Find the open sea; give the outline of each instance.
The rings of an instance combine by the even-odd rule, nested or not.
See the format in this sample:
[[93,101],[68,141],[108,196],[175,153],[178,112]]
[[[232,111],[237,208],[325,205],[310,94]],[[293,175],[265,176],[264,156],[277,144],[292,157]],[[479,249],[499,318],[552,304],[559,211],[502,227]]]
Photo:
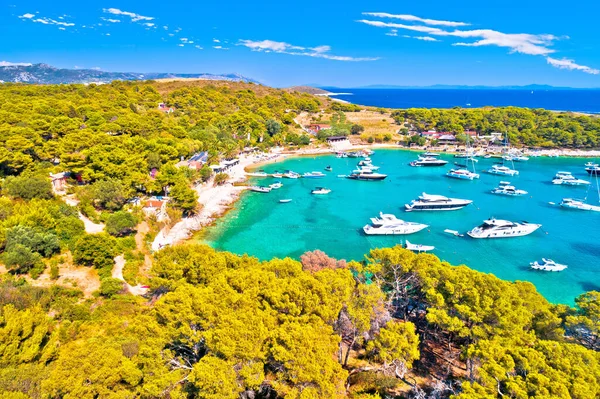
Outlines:
[[361,105],[392,108],[450,108],[454,107],[473,108],[488,106],[512,106],[532,108],[542,108],[557,111],[568,111],[590,113],[600,113],[600,90],[596,89],[582,90],[573,89],[549,90],[470,89],[381,89],[363,88],[353,89],[324,87],[324,89],[334,93],[345,93],[332,97]]
[[[219,220],[198,239],[218,249],[240,254],[248,254],[265,260],[275,257],[298,257],[306,251],[319,249],[336,258],[361,260],[371,248],[395,246],[407,239],[413,243],[436,246],[433,254],[454,265],[465,264],[477,270],[494,274],[502,279],[531,281],[550,302],[572,304],[574,298],[585,291],[600,290],[600,213],[560,209],[548,202],[559,202],[564,197],[587,197],[591,202],[598,203],[597,182],[592,178],[592,188],[553,185],[550,181],[558,170],[571,171],[576,177],[591,180],[584,169],[585,159],[547,158],[532,158],[526,162],[514,163],[521,175],[511,178],[487,174],[482,171],[492,166],[494,159],[480,159],[476,167],[481,176],[480,180],[466,181],[448,178],[443,175],[450,167],[413,168],[407,164],[418,156],[416,152],[403,150],[376,150],[372,160],[388,178],[379,182],[366,182],[338,178],[337,174],[349,174],[359,160],[351,157],[339,159],[332,155],[288,159],[278,163],[265,166],[264,170],[270,173],[289,169],[301,173],[309,171],[323,171],[328,164],[334,168],[322,179],[282,179],[284,186],[267,194],[251,192],[244,193],[231,212]],[[542,228],[528,236],[502,239],[472,239],[467,236],[461,238],[444,233],[444,229],[453,229],[464,233],[491,216],[514,221],[524,220],[542,224]],[[360,229],[381,212],[395,214],[398,218],[428,224],[429,228],[409,236],[365,236]],[[424,192],[474,200],[474,204],[458,211],[436,212],[404,212],[404,205]],[[531,270],[528,263],[548,257],[569,267],[565,271],[556,273]],[[527,190],[529,195],[522,197],[508,197],[490,194],[490,190],[508,179],[519,189]],[[318,186],[330,188],[333,192],[324,196],[311,195],[309,191]],[[255,178],[258,184],[272,184],[276,178]],[[442,155],[451,164],[457,160],[450,155]],[[283,198],[292,198],[292,203],[278,203]]]

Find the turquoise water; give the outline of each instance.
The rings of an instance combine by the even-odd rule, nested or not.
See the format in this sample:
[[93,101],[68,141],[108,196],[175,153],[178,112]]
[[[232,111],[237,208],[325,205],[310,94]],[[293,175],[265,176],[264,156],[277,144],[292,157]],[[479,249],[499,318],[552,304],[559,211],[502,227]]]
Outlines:
[[[264,259],[289,256],[297,259],[305,251],[319,249],[336,258],[360,260],[372,248],[394,246],[407,238],[414,243],[436,246],[434,253],[441,259],[456,265],[465,264],[479,271],[492,273],[505,280],[525,280],[534,283],[539,291],[552,302],[572,304],[575,297],[585,291],[600,289],[600,213],[566,210],[549,205],[549,201],[558,202],[564,197],[584,197],[588,189],[579,187],[555,186],[549,182],[558,170],[571,171],[577,177],[589,179],[583,167],[585,159],[540,158],[515,164],[521,176],[510,178],[481,173],[481,179],[474,181],[453,180],[443,175],[450,167],[412,168],[407,163],[417,157],[414,152],[395,150],[378,150],[371,158],[389,178],[380,182],[365,182],[338,178],[337,174],[346,174],[354,169],[358,159],[338,159],[330,155],[311,158],[294,158],[264,167],[267,172],[290,169],[300,173],[311,171],[323,171],[328,164],[334,169],[321,179],[281,179],[285,186],[268,194],[249,192],[244,194],[233,210],[207,231],[204,240],[215,248],[241,254],[245,253]],[[524,220],[542,224],[542,228],[529,236],[516,238],[481,240],[455,237],[442,231],[451,228],[464,233],[491,216],[516,221]],[[381,211],[395,214],[398,218],[428,224],[429,228],[409,236],[366,237],[360,229]],[[461,210],[448,212],[404,212],[403,206],[424,192],[474,200],[474,204]],[[518,188],[529,191],[529,196],[515,198],[495,195],[488,193],[502,180],[509,180]],[[558,274],[529,269],[529,262],[549,257],[570,267]],[[327,196],[310,195],[310,190],[318,186],[329,187],[333,191]],[[490,167],[494,160],[481,159],[476,167],[479,172]],[[273,178],[256,178],[259,185],[273,183]],[[595,185],[589,192],[590,200],[598,201]],[[293,202],[285,204],[277,202],[283,198],[292,198]],[[449,156],[441,156],[452,163],[457,160]]]

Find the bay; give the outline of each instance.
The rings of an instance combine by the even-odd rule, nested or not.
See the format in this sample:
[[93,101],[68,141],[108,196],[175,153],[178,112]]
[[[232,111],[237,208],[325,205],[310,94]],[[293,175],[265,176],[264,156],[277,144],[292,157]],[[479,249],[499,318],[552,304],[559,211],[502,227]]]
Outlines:
[[[251,192],[244,193],[232,211],[206,230],[200,239],[217,249],[240,254],[248,254],[263,259],[290,257],[298,259],[303,252],[319,249],[336,258],[360,260],[373,248],[395,246],[408,238],[413,243],[436,246],[433,254],[454,265],[463,264],[480,271],[494,274],[502,279],[530,281],[551,302],[571,304],[576,296],[586,291],[600,289],[600,213],[566,210],[550,205],[550,201],[559,202],[564,197],[588,197],[593,203],[598,201],[597,187],[587,188],[552,185],[550,181],[558,170],[571,171],[577,177],[590,180],[583,166],[586,160],[561,158],[533,158],[528,162],[514,163],[521,175],[510,178],[483,173],[498,159],[481,159],[476,167],[481,176],[480,180],[466,181],[447,178],[443,175],[450,167],[414,168],[407,165],[418,156],[416,152],[401,150],[377,150],[372,159],[389,178],[380,182],[355,181],[336,177],[354,169],[358,159],[346,158],[339,159],[332,155],[288,159],[276,164],[267,165],[263,169],[270,173],[289,169],[297,172],[322,171],[329,164],[334,169],[321,179],[282,179],[284,186],[267,194]],[[490,217],[543,224],[541,229],[526,237],[482,240],[453,236],[443,232],[445,228],[466,232]],[[365,236],[360,229],[380,212],[395,214],[398,218],[428,224],[429,228],[410,236]],[[474,200],[474,204],[458,211],[442,212],[404,212],[404,205],[424,192]],[[530,270],[529,263],[542,257],[549,258],[569,266],[567,270],[557,273]],[[517,188],[529,191],[526,197],[509,197],[494,195],[489,192],[503,180],[510,180]],[[311,195],[309,191],[318,186],[330,188],[333,192],[324,196]],[[272,178],[252,179],[260,184],[268,184],[277,180]],[[450,155],[441,155],[451,164],[456,160]],[[291,197],[293,202],[282,204],[278,200]]]

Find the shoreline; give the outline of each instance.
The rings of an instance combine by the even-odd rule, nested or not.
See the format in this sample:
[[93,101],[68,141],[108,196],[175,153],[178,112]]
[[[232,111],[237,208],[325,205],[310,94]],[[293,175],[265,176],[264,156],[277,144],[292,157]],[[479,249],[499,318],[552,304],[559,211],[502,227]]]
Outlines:
[[[181,220],[169,228],[165,227],[157,235],[152,244],[152,250],[157,251],[165,246],[177,244],[189,240],[200,231],[214,223],[234,208],[241,195],[249,187],[239,184],[247,181],[248,177],[246,173],[270,164],[281,162],[288,159],[315,156],[332,155],[341,150],[330,148],[314,148],[285,151],[275,149],[268,153],[259,155],[242,155],[239,163],[226,172],[230,175],[229,183],[219,186],[214,186],[212,178],[208,181],[195,187],[202,209],[195,215]],[[353,151],[363,149],[389,149],[415,152],[436,151],[448,154],[454,154],[458,152],[456,147],[450,151],[448,149],[415,147],[409,148],[393,144],[378,144],[353,144],[342,151]],[[600,150],[589,150],[553,149],[535,151],[542,157],[600,158]]]

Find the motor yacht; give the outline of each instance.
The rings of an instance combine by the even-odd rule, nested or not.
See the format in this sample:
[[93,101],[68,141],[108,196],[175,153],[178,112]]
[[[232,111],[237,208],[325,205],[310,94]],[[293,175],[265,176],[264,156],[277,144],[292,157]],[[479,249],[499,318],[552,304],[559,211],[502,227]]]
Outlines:
[[468,232],[467,233],[470,237],[479,239],[482,238],[503,238],[524,236],[532,233],[541,227],[541,224],[536,224],[525,222],[514,222],[492,218],[484,221],[480,226],[476,227]]
[[433,195],[422,193],[422,195],[418,197],[418,199],[414,200],[409,204],[405,204],[406,211],[444,211],[459,210],[472,203],[472,201],[470,200],[451,198],[439,195]]
[[530,263],[531,268],[537,270],[556,272],[562,271],[566,269],[567,269],[568,265],[559,264],[550,259],[548,259],[542,258],[542,264],[541,264],[536,261]]
[[600,206],[588,204],[584,200],[568,198],[564,198],[559,205],[563,208],[568,209],[578,210],[591,211],[600,212]]
[[286,171],[283,175],[283,177],[291,179],[297,179],[301,177],[302,176],[298,173],[291,171]]
[[325,195],[330,193],[331,191],[332,190],[322,187],[317,187],[311,191],[311,194],[318,195]]
[[254,192],[267,193],[268,193],[273,189],[269,187],[257,186],[252,186],[248,189]]
[[440,155],[441,154],[430,152],[426,152],[421,155],[421,156],[426,157],[439,157]]
[[529,193],[528,192],[524,190],[517,189],[513,186],[509,184],[511,183],[506,181],[501,181],[498,187],[493,189],[491,192],[494,194],[512,196],[519,196],[526,195]]
[[585,169],[588,174],[593,175],[599,175],[600,173],[600,165],[597,164],[592,162],[589,162],[585,164]]
[[472,180],[480,178],[480,175],[476,173],[472,172],[467,169],[460,168],[462,169],[452,169],[447,172],[446,175],[448,177],[467,180]]
[[497,175],[501,175],[514,176],[519,174],[519,172],[506,166],[500,165],[494,165],[489,169],[487,171],[488,173]]
[[276,178],[281,178],[283,177],[283,173],[276,172],[272,174],[271,177]]
[[448,162],[444,160],[429,156],[430,157],[426,157],[420,156],[417,160],[410,162],[410,166],[417,167],[428,167],[443,166],[447,164]]
[[302,177],[307,178],[321,178],[327,175],[324,174],[324,173],[316,171],[312,171],[314,172],[307,172],[302,175]]
[[368,235],[403,235],[412,234],[422,230],[428,227],[428,225],[412,222],[408,222],[403,220],[397,219],[395,215],[391,214],[384,214],[380,212],[379,217],[371,218],[371,225],[367,224],[363,228],[364,233]]
[[588,181],[584,180],[575,178],[570,172],[563,172],[559,171],[551,182],[556,185],[571,185],[575,186],[582,185],[587,185],[592,184]]
[[366,168],[364,168],[357,170],[353,171],[350,175],[346,176],[346,178],[356,180],[362,180],[371,181],[384,180],[388,176],[385,174],[377,173],[370,169]]

